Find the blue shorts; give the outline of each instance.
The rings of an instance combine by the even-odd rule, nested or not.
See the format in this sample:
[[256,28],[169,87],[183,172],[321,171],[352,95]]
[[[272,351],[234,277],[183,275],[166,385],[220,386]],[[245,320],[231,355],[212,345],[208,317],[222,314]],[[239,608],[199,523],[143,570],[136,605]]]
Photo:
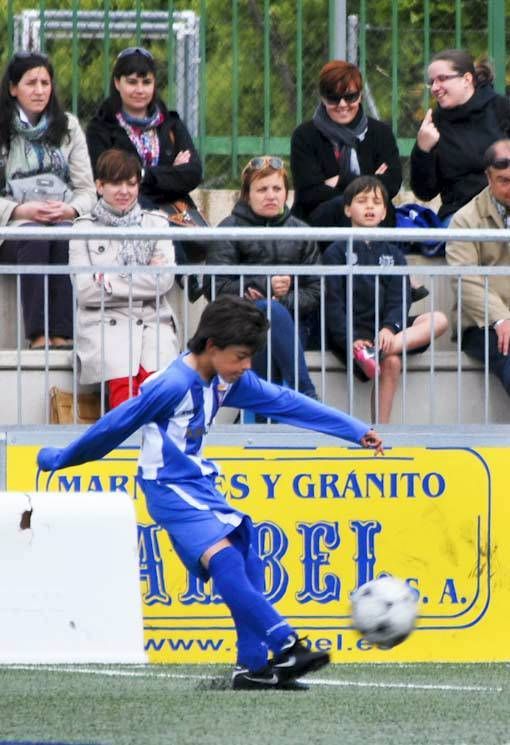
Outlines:
[[201,563],[200,558],[205,551],[220,540],[228,536],[240,551],[246,556],[252,540],[252,522],[248,516],[230,506],[224,497],[216,488],[213,480],[207,477],[186,482],[172,483],[159,480],[148,480],[138,477],[139,482],[144,492],[149,513],[156,523],[168,532],[176,552],[185,566],[192,574],[205,580],[209,580],[209,573]]

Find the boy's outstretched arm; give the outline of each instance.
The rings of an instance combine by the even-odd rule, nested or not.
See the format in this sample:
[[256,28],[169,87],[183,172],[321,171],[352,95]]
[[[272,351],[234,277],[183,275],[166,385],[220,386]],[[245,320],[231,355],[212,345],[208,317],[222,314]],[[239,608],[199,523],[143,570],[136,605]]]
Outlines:
[[40,450],[37,457],[37,462],[42,471],[56,470],[99,459],[119,445],[144,424],[152,421],[161,414],[164,408],[168,408],[173,403],[165,393],[164,389],[158,379],[143,387],[140,395],[125,402],[106,414],[93,425],[81,436],[64,448],[47,447]]
[[261,379],[252,371],[248,371],[235,383],[225,398],[223,405],[237,408],[248,409],[256,413],[273,418],[281,422],[327,434],[361,444],[364,447],[373,449],[378,453],[383,453],[382,441],[379,435],[367,424],[338,410],[311,399],[290,389],[273,384]]
[[384,455],[384,449],[382,439],[374,429],[370,429],[365,436],[361,437],[360,443],[364,448],[374,449],[376,455]]

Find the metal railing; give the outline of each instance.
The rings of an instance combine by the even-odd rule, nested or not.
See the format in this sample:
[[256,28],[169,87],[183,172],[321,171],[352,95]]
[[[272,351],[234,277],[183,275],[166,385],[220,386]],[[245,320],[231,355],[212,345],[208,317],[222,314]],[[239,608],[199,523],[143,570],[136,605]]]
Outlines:
[[[359,392],[354,377],[353,359],[347,356],[345,378],[343,368],[329,353],[327,343],[325,282],[329,275],[347,276],[347,349],[353,338],[353,278],[359,275],[375,276],[377,297],[380,279],[387,275],[401,276],[403,285],[403,314],[405,318],[405,278],[410,275],[429,279],[431,289],[426,310],[437,310],[436,291],[439,282],[457,280],[457,324],[460,328],[462,309],[462,282],[466,277],[481,276],[485,286],[484,315],[488,320],[489,283],[492,276],[510,276],[510,267],[388,266],[360,266],[349,264],[338,266],[240,266],[192,265],[167,268],[141,266],[123,267],[122,271],[130,277],[140,273],[160,275],[169,272],[184,277],[184,288],[180,298],[180,308],[175,309],[181,318],[184,341],[190,337],[199,312],[187,301],[188,277],[198,273],[211,279],[211,296],[215,294],[215,275],[230,276],[263,275],[268,285],[272,274],[289,274],[298,288],[301,277],[318,277],[320,284],[320,301],[318,319],[320,343],[318,351],[308,355],[308,363],[313,357],[314,373],[319,385],[321,398],[329,403],[339,389],[346,389],[345,408],[356,416],[355,395]],[[146,230],[111,228],[88,230],[73,228],[60,228],[59,239],[116,238],[200,240],[207,241],[292,238],[298,240],[345,240],[350,258],[355,240],[416,242],[433,239],[510,242],[510,230],[422,230],[301,228],[265,229],[233,228]],[[0,274],[14,276],[16,284],[16,300],[15,317],[17,343],[11,367],[16,373],[17,425],[22,425],[23,373],[30,368],[29,360],[39,355],[41,370],[44,376],[43,392],[47,395],[56,354],[47,348],[42,352],[23,351],[20,284],[22,275],[40,273],[45,275],[68,274],[72,277],[94,272],[98,267],[40,266],[0,266]],[[485,361],[482,366],[470,364],[462,351],[460,334],[449,354],[448,398],[456,402],[452,423],[462,424],[467,403],[463,398],[463,385],[467,363],[470,370],[476,369],[483,378],[483,384],[477,389],[479,399],[483,400],[483,412],[476,421],[484,425],[491,425],[490,402],[493,391],[502,385],[490,374],[488,358],[488,329],[485,340]],[[438,397],[441,381],[438,371],[444,363],[432,337],[429,351],[421,362],[421,368],[427,379],[428,396],[423,390],[421,398],[427,400],[427,421],[418,423],[434,424],[438,419]],[[400,420],[405,425],[411,418],[410,411],[415,402],[409,400],[408,392],[413,378],[417,374],[404,352],[402,375]],[[0,229],[0,240],[46,238],[48,228],[19,227]],[[79,390],[77,353],[75,348],[66,358],[65,366],[72,375],[72,386],[75,399]],[[294,371],[298,371],[296,353],[301,321],[298,298],[293,310],[294,328]],[[119,266],[100,267],[104,272],[119,273]],[[46,424],[49,417],[49,401],[44,400],[44,417]],[[46,280],[45,312],[48,316],[48,297]],[[268,354],[266,371],[271,375],[271,361]],[[375,398],[377,402],[378,382],[375,378]],[[374,421],[379,418],[376,403]],[[74,308],[77,304],[76,290],[74,290]],[[455,397],[452,382],[455,378]],[[297,374],[293,385],[297,388]],[[361,396],[368,397],[368,389]],[[10,367],[0,362],[2,368]],[[268,349],[272,346],[269,336]]]

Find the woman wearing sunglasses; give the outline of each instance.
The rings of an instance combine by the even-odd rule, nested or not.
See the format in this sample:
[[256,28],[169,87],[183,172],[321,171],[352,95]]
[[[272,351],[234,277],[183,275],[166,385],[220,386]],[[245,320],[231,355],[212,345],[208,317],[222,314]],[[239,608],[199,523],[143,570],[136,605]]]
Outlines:
[[[401,187],[402,173],[397,144],[390,127],[382,122],[366,116],[362,104],[363,81],[360,70],[353,64],[340,60],[329,61],[322,69],[319,78],[319,90],[320,100],[312,119],[299,125],[293,133],[291,143],[291,167],[295,193],[293,212],[299,217],[316,226],[346,226],[350,224],[344,213],[342,195],[347,185],[356,177],[362,175],[378,175],[392,200]],[[393,224],[393,214],[390,209],[384,225]]]
[[[49,228],[46,240],[10,240],[3,242],[0,248],[0,261],[11,264],[68,264],[68,241],[58,240],[55,227],[70,223],[78,216],[91,210],[96,201],[92,172],[84,134],[76,117],[62,109],[55,88],[53,67],[45,54],[35,52],[22,51],[15,54],[9,63],[0,84],[0,226],[36,225]],[[72,348],[73,324],[72,285],[67,275],[49,275],[46,292],[44,274],[21,275],[21,295],[25,334],[31,349],[57,348],[64,349]]]
[[508,137],[510,133],[510,103],[506,97],[498,95],[492,87],[492,72],[486,63],[475,66],[472,56],[463,50],[453,49],[436,54],[428,67],[428,86],[437,104],[434,110],[428,110],[418,132],[417,139],[411,155],[411,187],[418,198],[429,201],[440,193],[441,197],[439,216],[447,226],[452,214],[468,202],[487,185],[485,170],[484,154],[488,147],[497,140]]
[[[296,352],[297,358],[297,381],[295,381],[295,337],[294,312],[296,308],[301,336],[305,340],[317,319],[320,294],[320,277],[300,276],[297,280],[288,274],[254,275],[248,271],[242,276],[216,275],[214,280],[207,282],[207,293],[210,298],[226,293],[243,296],[253,301],[271,317],[271,357],[272,379],[286,384],[313,398],[317,396],[308,372],[299,335]],[[264,227],[271,228],[304,226],[302,222],[291,214],[286,204],[289,187],[288,176],[284,163],[280,158],[265,156],[252,159],[243,170],[240,196],[230,216],[220,223],[219,227]],[[315,242],[292,239],[232,241],[212,241],[207,248],[207,263],[217,265],[313,265],[319,263],[319,254]],[[255,356],[253,366],[259,376],[267,378],[267,349]]]
[[[136,154],[142,165],[142,181],[140,187],[140,205],[146,209],[160,208],[165,210],[171,202],[184,201],[190,208],[195,206],[189,193],[200,184],[202,177],[201,163],[189,132],[177,113],[168,110],[158,94],[156,76],[156,64],[151,52],[141,47],[130,47],[122,51],[117,57],[112,74],[109,97],[103,102],[87,128],[87,140],[94,172],[99,156],[105,151],[113,148]],[[187,244],[183,243],[175,249],[181,248]]]

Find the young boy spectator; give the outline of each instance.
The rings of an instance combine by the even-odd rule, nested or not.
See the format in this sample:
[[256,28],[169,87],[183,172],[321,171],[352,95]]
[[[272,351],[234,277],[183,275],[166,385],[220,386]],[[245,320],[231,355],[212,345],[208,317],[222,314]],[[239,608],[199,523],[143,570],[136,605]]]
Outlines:
[[[267,689],[297,687],[296,679],[327,664],[330,656],[325,652],[308,650],[295,631],[264,597],[264,567],[252,544],[252,524],[250,518],[230,504],[216,488],[217,466],[202,456],[203,441],[220,406],[247,408],[280,421],[346,439],[383,454],[382,439],[369,425],[291,390],[261,380],[250,369],[252,355],[265,343],[269,324],[263,312],[250,300],[224,294],[205,308],[194,336],[188,342],[188,351],[167,368],[144,382],[139,395],[111,411],[66,448],[42,448],[37,457],[41,470],[54,470],[102,458],[143,425],[143,437],[137,478],[145,494],[149,513],[170,535],[175,551],[191,573],[205,580],[212,579],[233,617],[238,638],[238,666],[232,675],[233,689]],[[268,662],[268,649],[274,657]]]
[[[411,353],[423,352],[430,342],[432,333],[436,338],[444,333],[448,324],[446,316],[440,311],[408,317],[411,300],[409,277],[386,275],[379,276],[354,275],[352,284],[353,316],[353,344],[352,353],[356,361],[355,372],[360,379],[366,380],[380,374],[379,389],[379,422],[388,423],[402,367],[401,356],[404,348]],[[353,227],[375,228],[384,220],[389,202],[387,190],[376,176],[361,176],[351,182],[344,192],[345,213],[350,218]],[[331,347],[345,362],[347,358],[347,277],[330,274],[327,278],[326,324]],[[407,264],[404,255],[396,245],[385,242],[354,241],[352,263],[364,266],[389,266]],[[323,263],[329,265],[347,264],[347,243],[335,242],[323,254]],[[376,327],[376,292],[377,282],[379,286],[378,305],[378,327]],[[404,286],[406,312],[403,314]]]

